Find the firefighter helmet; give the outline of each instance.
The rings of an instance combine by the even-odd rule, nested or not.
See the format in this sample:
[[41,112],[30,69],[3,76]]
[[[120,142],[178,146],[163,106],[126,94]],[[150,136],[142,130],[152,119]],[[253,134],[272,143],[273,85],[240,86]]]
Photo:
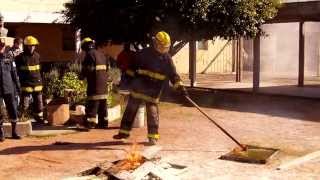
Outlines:
[[169,34],[165,33],[167,32],[161,31],[157,33],[155,37],[156,43],[164,47],[170,47],[171,43],[170,37]]
[[161,53],[162,54],[168,53],[170,48],[171,44],[170,36],[165,32],[163,31],[159,31],[161,32],[158,32],[154,38],[154,47],[156,50],[157,51]]
[[39,45],[39,42],[35,37],[31,36],[26,36],[24,40],[24,45],[35,46],[35,45]]
[[89,37],[84,38],[81,42],[81,46],[82,45],[89,42],[95,42]]

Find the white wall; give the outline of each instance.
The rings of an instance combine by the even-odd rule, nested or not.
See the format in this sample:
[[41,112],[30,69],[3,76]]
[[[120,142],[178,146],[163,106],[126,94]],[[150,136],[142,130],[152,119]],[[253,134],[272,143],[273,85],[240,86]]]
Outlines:
[[[282,23],[280,24],[272,24],[264,25],[263,28],[267,34],[267,36],[261,39],[261,68],[262,78],[272,76],[279,77],[283,77],[298,78],[299,47],[299,23]],[[315,76],[319,75],[319,61],[320,27],[320,23],[307,22],[304,27],[305,43],[305,76]]]

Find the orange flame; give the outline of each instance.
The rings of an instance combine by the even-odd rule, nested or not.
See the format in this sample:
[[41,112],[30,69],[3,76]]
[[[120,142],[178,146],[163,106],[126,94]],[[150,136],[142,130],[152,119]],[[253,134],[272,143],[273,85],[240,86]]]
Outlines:
[[139,166],[143,163],[143,158],[138,148],[137,143],[134,143],[127,155],[126,161],[130,164],[133,168],[134,169]]
[[139,150],[137,143],[134,143],[128,152],[126,156],[126,159],[120,161],[116,164],[114,168],[118,170],[125,170],[129,171],[130,170],[134,170],[140,166],[145,161]]

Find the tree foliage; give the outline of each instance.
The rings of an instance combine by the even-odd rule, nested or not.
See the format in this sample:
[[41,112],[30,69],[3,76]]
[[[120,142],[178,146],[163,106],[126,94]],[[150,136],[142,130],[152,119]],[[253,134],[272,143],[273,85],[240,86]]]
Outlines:
[[164,30],[170,33],[174,40],[190,40],[211,39],[215,37],[221,37],[226,39],[235,38],[242,36],[247,37],[253,37],[261,33],[261,26],[265,21],[274,17],[280,4],[280,0],[74,0],[66,5],[66,9],[64,13],[67,18],[67,22],[69,22],[75,27],[81,29],[84,34],[102,41],[109,39],[122,41],[139,42],[146,42],[155,31]]

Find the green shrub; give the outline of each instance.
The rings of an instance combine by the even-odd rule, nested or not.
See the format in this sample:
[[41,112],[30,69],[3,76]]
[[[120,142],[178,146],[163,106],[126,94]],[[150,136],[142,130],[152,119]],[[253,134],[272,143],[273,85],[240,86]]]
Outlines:
[[[80,66],[77,64],[70,64],[68,72],[64,73],[63,76],[59,73],[58,69],[54,68],[48,73],[44,73],[43,78],[43,82],[45,87],[43,92],[46,98],[55,98],[64,97],[65,90],[68,89],[72,90],[72,94],[70,98],[70,105],[72,106],[78,104],[85,104],[86,96],[87,82],[79,79],[80,70]],[[115,68],[110,68],[108,72],[107,95],[107,101],[109,108],[119,104],[119,97],[114,91],[114,86],[119,82],[120,78],[120,73],[119,69]]]
[[86,97],[86,93],[87,85],[85,81],[80,80],[78,75],[74,72],[66,72],[61,81],[62,86],[62,90],[64,91],[66,89],[72,89],[74,92],[72,97],[71,98],[71,103],[72,105],[77,104],[83,104],[84,101]]
[[61,93],[62,86],[59,78],[60,76],[59,71],[55,68],[50,71],[51,72],[45,73],[44,72],[43,79],[43,84],[45,88],[44,88],[43,92],[45,97],[50,99],[51,98],[61,97],[62,94]]

